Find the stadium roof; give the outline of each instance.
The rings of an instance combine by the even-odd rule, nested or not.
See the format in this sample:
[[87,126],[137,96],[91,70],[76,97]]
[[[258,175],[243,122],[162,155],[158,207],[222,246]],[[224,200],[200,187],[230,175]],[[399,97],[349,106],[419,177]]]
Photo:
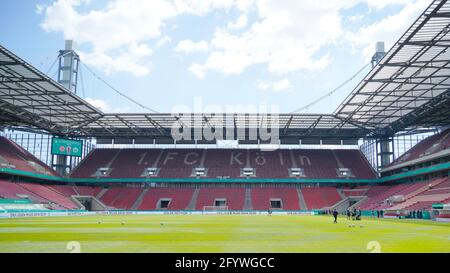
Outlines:
[[[203,126],[215,126],[221,124],[225,124],[235,129],[245,127],[255,128],[266,122],[265,115],[251,114],[233,114],[231,119],[225,114],[218,114],[222,123],[218,123],[218,119],[212,119],[210,114],[180,114],[176,115],[168,113],[134,114],[105,114],[95,108],[6,49],[0,45],[0,124],[10,126],[24,130],[34,129],[43,130],[57,135],[91,137],[138,137],[171,138],[171,129],[174,124],[182,124],[181,116],[189,116],[190,121],[201,120]],[[297,138],[309,136],[352,138],[362,137],[369,132],[361,127],[348,122],[343,126],[337,127],[343,121],[330,114],[279,114],[278,119],[278,127],[281,138]]]
[[20,126],[28,125],[57,134],[66,134],[83,125],[99,118],[103,115],[100,111],[66,89],[0,45],[0,122]]
[[88,135],[94,135],[100,137],[126,136],[131,137],[136,136],[159,137],[170,137],[171,129],[174,125],[178,127],[184,126],[195,128],[199,125],[203,128],[211,127],[218,128],[224,128],[224,135],[226,135],[226,129],[251,128],[260,128],[265,125],[270,128],[273,124],[279,131],[280,138],[296,138],[309,136],[322,137],[358,138],[365,135],[369,132],[358,125],[354,125],[349,122],[337,129],[342,120],[332,115],[316,114],[279,114],[275,120],[271,115],[259,114],[218,114],[214,115],[205,113],[174,114],[166,113],[154,114],[107,114],[83,128]]
[[[333,114],[303,114],[291,113],[279,115],[278,126],[280,138],[300,138],[313,137],[351,139],[369,136],[385,136],[406,129],[415,129],[423,127],[446,126],[450,124],[450,51],[447,50],[450,45],[450,3],[440,0],[433,2],[375,67],[369,73]],[[15,126],[43,130],[57,135],[95,137],[132,137],[169,138],[172,126],[183,122],[181,116],[168,113],[112,114],[104,114],[0,45],[0,126]],[[203,126],[225,125],[235,128],[258,126],[267,121],[264,115],[250,114],[233,114],[231,119],[224,114],[218,114],[220,122],[206,113],[188,114],[190,120],[201,120]]]
[[370,72],[334,113],[345,121],[358,121],[361,125],[377,134],[388,134],[412,126],[441,126],[450,124],[450,52],[448,48],[450,44],[450,2],[438,0],[432,3],[376,66]]

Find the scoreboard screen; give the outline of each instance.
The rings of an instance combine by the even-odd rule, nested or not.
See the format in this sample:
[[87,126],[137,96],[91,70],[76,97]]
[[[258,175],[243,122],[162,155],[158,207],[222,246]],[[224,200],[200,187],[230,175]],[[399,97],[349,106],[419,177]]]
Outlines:
[[57,138],[54,137],[52,140],[51,153],[54,155],[63,155],[68,156],[81,157],[82,155],[82,149],[83,145],[82,144],[82,140],[73,140],[69,139]]

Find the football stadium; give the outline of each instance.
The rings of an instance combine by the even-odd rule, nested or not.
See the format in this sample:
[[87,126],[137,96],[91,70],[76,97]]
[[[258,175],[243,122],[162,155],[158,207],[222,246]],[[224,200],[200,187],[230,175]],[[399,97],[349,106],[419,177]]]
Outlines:
[[[450,253],[450,51],[450,1],[436,0],[430,3],[396,41],[392,47],[385,50],[383,42],[376,42],[370,70],[337,107],[328,113],[304,113],[284,111],[282,105],[279,113],[231,112],[143,112],[109,113],[100,109],[80,96],[83,60],[68,39],[54,62],[57,74],[51,77],[8,48],[0,44],[0,253],[138,252],[153,253],[303,253],[307,252],[344,253]],[[115,90],[124,99],[142,105],[128,93]],[[144,103],[152,107],[152,101]]]

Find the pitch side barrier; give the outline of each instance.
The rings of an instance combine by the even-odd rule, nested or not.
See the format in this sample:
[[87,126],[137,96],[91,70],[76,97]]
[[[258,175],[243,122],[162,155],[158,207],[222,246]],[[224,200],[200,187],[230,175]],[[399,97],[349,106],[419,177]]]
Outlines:
[[[95,211],[97,212],[78,210],[74,210],[70,211],[66,210],[55,210],[51,211],[26,211],[4,212],[0,212],[0,219],[22,218],[41,217],[59,217],[82,216],[122,215],[263,215],[268,216],[268,211],[252,211],[248,210],[240,211],[197,211],[199,210],[191,211],[187,210],[171,211],[162,210],[148,211],[120,211],[116,210],[106,211]],[[316,210],[310,210],[312,211],[305,210],[293,211],[279,210],[277,211],[272,211],[272,215],[307,215],[311,216],[318,215],[326,215],[326,211]],[[438,210],[439,214],[434,220],[440,222],[450,222],[450,205],[446,205],[446,208]],[[362,211],[362,216],[367,219],[375,218],[376,216],[372,214],[372,211]],[[398,218],[390,215],[385,215],[384,218]],[[427,216],[423,220],[430,220],[431,218]]]
[[[267,211],[196,211],[198,210],[192,211],[187,210],[173,211],[160,210],[150,211],[118,211],[114,210],[108,211],[84,211],[80,210],[76,211],[69,211],[65,210],[61,211],[53,210],[55,211],[36,211],[4,212],[0,212],[0,218],[14,218],[37,217],[51,217],[72,216],[115,215],[268,215]],[[310,211],[303,210],[299,211],[290,211],[281,210],[277,211],[272,211],[272,215],[317,215],[320,213],[316,210]]]

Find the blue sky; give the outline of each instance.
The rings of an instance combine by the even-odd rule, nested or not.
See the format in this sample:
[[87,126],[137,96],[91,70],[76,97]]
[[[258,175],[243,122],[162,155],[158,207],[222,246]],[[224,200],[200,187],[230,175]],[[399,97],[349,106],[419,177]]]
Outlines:
[[[426,0],[328,0],[314,1],[282,0],[155,0],[149,1],[127,0],[96,1],[78,0],[29,0],[25,1],[3,0],[0,6],[0,43],[45,73],[48,70],[67,38],[74,39],[83,62],[112,85],[150,108],[160,112],[171,112],[177,104],[193,108],[194,98],[201,100],[203,107],[215,105],[224,108],[228,105],[276,105],[281,112],[290,112],[329,92],[369,62],[377,41],[385,41],[388,50],[432,1]],[[79,85],[79,95],[106,112],[147,112],[119,96],[91,75],[86,69],[82,68],[84,93]],[[331,113],[370,69],[366,69],[362,74],[331,96],[302,112]],[[48,76],[55,76],[56,69],[52,69]]]

